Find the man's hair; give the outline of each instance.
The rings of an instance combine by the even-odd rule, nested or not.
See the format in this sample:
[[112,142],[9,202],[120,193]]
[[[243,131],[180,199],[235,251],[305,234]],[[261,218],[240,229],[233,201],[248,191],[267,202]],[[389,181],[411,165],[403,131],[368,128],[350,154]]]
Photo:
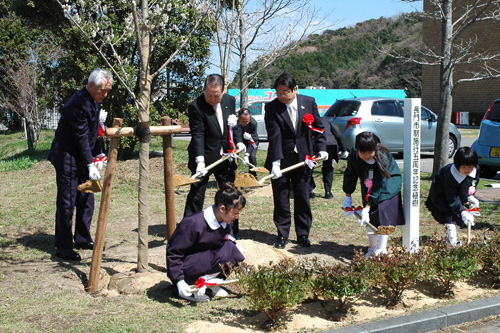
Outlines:
[[238,117],[241,117],[243,115],[250,115],[250,112],[248,108],[241,108],[238,112]]
[[89,85],[92,81],[96,86],[101,86],[105,80],[113,82],[112,74],[104,69],[96,68],[91,73],[88,79],[88,83]]
[[220,86],[222,91],[224,91],[224,79],[221,75],[217,74],[210,74],[206,79],[204,85],[204,89],[205,91],[208,86]]
[[278,87],[283,85],[286,86],[292,90],[297,87],[296,81],[292,75],[288,74],[282,74],[275,80],[274,87],[276,90]]
[[458,169],[462,166],[476,166],[478,163],[478,158],[477,154],[473,148],[469,147],[460,147],[456,152],[454,158],[454,164],[457,169]]

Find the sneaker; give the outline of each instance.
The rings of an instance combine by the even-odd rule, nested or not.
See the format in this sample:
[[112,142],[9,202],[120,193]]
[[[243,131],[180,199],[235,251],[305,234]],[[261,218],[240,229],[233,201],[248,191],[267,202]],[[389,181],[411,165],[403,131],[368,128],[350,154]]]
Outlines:
[[371,248],[370,247],[365,255],[366,258],[371,258],[372,254],[372,252],[373,252]]
[[217,286],[213,287],[208,287],[206,292],[209,296],[214,297],[226,297],[229,295],[227,291],[221,287],[220,286]]

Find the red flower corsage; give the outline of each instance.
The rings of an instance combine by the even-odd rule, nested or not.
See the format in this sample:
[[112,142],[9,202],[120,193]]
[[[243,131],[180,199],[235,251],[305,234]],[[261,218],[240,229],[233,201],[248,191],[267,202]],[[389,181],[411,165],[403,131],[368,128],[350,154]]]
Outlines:
[[323,129],[316,128],[312,126],[313,121],[314,123],[314,118],[312,114],[306,113],[303,118],[302,121],[304,123],[312,130],[321,133],[325,132],[324,131]]

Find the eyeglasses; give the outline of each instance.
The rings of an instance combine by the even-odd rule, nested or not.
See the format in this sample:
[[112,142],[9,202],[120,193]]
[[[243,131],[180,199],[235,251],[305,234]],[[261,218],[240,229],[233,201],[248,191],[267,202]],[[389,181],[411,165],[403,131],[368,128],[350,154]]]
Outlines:
[[286,90],[276,90],[276,95],[283,96],[287,96],[291,94],[292,92],[292,90],[288,89]]

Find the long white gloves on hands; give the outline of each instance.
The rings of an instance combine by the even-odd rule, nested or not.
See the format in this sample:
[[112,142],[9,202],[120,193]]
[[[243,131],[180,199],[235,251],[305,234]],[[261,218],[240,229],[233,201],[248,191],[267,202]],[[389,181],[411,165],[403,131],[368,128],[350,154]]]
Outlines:
[[237,150],[240,150],[244,152],[246,151],[246,147],[244,143],[240,142],[239,142],[236,144]]
[[475,225],[474,220],[474,216],[469,212],[465,210],[461,212],[461,216],[464,223],[465,224],[468,226],[469,224],[472,226],[474,226]]
[[192,294],[190,291],[191,288],[190,287],[184,280],[180,280],[177,284],[178,291],[179,295],[187,297],[191,296]]
[[205,163],[201,161],[197,162],[196,173],[200,173],[203,177],[204,176],[208,173],[208,171],[205,167]]
[[360,226],[364,226],[365,224],[370,222],[370,219],[369,214],[370,208],[368,207],[364,207],[362,211],[362,217],[360,221]]
[[271,173],[275,175],[274,176],[272,179],[277,179],[281,177],[282,175],[280,166],[280,162],[278,161],[274,161],[272,164],[272,168]]
[[246,132],[244,132],[243,137],[245,139],[250,141],[251,139],[252,141],[252,137],[251,134],[250,134]]
[[344,210],[349,207],[349,208],[352,207],[352,197],[350,196],[346,196],[344,199],[343,204],[343,208]]
[[319,158],[324,158],[325,160],[328,159],[329,154],[325,151],[319,151]]
[[473,195],[469,195],[467,199],[469,203],[471,203],[473,206],[478,207],[479,207],[479,202]]
[[95,164],[93,163],[89,164],[88,163],[89,179],[92,180],[97,180],[101,179],[101,176]]
[[347,159],[347,158],[349,155],[349,151],[345,151],[341,153],[339,157],[343,159]]

